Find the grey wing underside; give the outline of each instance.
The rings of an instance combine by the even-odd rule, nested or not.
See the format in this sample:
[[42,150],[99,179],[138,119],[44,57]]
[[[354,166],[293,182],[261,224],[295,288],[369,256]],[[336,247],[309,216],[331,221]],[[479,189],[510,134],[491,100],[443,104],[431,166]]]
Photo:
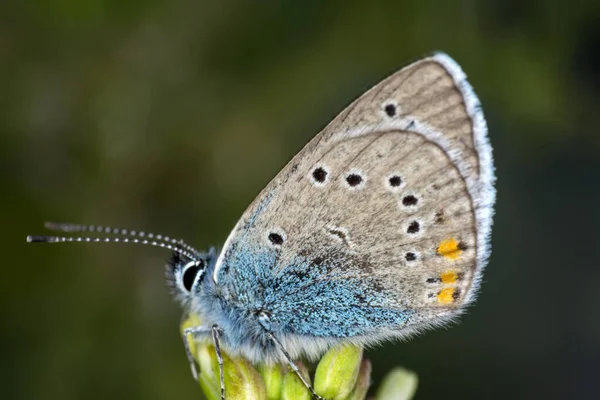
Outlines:
[[238,291],[248,291],[244,283],[256,276],[264,287],[259,296],[275,311],[295,310],[295,317],[281,317],[296,328],[302,324],[315,332],[317,322],[344,326],[336,331],[318,331],[320,336],[347,336],[364,334],[370,328],[399,327],[434,321],[435,317],[452,314],[473,299],[481,271],[489,254],[488,243],[494,197],[491,149],[487,141],[485,122],[477,100],[458,65],[445,55],[438,55],[414,63],[386,79],[354,102],[306,146],[271,182],[250,206],[230,236],[217,263],[215,277],[217,281],[228,282]]

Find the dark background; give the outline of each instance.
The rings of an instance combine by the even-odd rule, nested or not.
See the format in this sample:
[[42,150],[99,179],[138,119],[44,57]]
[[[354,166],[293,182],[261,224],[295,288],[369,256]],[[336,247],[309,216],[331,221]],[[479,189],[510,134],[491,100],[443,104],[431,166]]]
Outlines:
[[158,249],[116,245],[25,245],[26,234],[43,233],[43,220],[94,223],[157,231],[183,238],[200,249],[221,244],[243,211],[261,189],[302,146],[354,98],[402,65],[435,49],[447,52],[463,66],[484,105],[496,160],[498,197],[491,259],[478,302],[456,327],[433,331],[411,341],[370,351],[376,383],[393,365],[404,365],[420,374],[418,399],[597,398],[600,360],[600,268],[598,263],[600,232],[600,1],[316,1],[169,1],[35,0],[4,2],[0,7],[0,156],[2,243],[0,373],[2,398],[37,399],[130,399],[199,398],[200,391],[191,379],[178,332],[180,312],[163,286],[163,266],[168,254]]

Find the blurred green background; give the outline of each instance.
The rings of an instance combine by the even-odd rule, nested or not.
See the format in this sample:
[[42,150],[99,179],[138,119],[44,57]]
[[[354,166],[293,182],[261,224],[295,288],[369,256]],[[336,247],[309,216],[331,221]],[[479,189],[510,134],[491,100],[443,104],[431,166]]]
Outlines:
[[168,254],[158,249],[115,245],[25,245],[26,234],[43,233],[43,220],[94,223],[156,231],[182,237],[198,248],[221,244],[247,204],[299,149],[354,98],[402,65],[435,49],[450,53],[466,71],[484,106],[496,159],[498,198],[491,260],[479,300],[457,326],[428,333],[409,342],[371,350],[375,383],[394,365],[403,365],[420,373],[419,399],[592,398],[598,395],[598,361],[600,357],[600,268],[598,264],[600,229],[600,1],[313,1],[170,1],[32,0],[4,2],[0,7],[0,157],[3,276],[0,280],[1,318],[0,342],[2,398],[29,399],[200,399],[200,391],[191,378],[178,332],[180,311],[163,286],[163,267]]

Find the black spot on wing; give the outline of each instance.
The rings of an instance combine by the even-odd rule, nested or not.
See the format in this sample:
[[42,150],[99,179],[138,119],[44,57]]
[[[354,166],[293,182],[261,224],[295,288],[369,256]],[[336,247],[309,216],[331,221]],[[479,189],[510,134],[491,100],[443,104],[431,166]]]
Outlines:
[[396,114],[396,106],[392,104],[387,104],[384,108],[385,112],[388,117],[394,117]]
[[327,176],[327,171],[321,167],[317,167],[317,168],[313,170],[312,175],[315,181],[319,183],[323,183],[325,180]]
[[402,181],[401,177],[399,176],[393,176],[389,178],[389,182],[390,186],[394,187],[398,187],[401,185]]
[[418,221],[412,221],[409,225],[407,229],[407,233],[412,234],[414,234],[420,231],[420,225]]
[[354,187],[358,186],[363,180],[363,179],[360,175],[356,174],[349,174],[346,178],[346,182],[347,182],[349,186]]
[[406,195],[402,200],[402,204],[405,206],[413,206],[417,205],[418,202],[418,198],[413,195]]
[[278,246],[282,245],[284,241],[283,236],[279,234],[274,232],[271,232],[268,236],[269,241],[273,244],[273,245]]

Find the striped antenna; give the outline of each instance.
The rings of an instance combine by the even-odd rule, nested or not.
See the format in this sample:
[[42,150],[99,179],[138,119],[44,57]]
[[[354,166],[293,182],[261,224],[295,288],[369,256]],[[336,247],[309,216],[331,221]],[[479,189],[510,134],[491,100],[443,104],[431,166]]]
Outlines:
[[112,237],[70,237],[48,236],[41,236],[29,235],[27,238],[27,242],[32,243],[56,243],[73,242],[96,243],[130,243],[146,245],[163,248],[167,249],[180,254],[191,260],[197,261],[199,259],[197,255],[189,252],[175,245],[154,240],[124,237],[126,238]]
[[174,239],[164,235],[126,229],[96,225],[89,225],[65,223],[45,222],[44,226],[46,229],[57,232],[74,233],[88,232],[93,233],[116,235],[144,239],[154,240],[173,244],[194,254],[200,254],[200,252],[186,243],[182,240]]

